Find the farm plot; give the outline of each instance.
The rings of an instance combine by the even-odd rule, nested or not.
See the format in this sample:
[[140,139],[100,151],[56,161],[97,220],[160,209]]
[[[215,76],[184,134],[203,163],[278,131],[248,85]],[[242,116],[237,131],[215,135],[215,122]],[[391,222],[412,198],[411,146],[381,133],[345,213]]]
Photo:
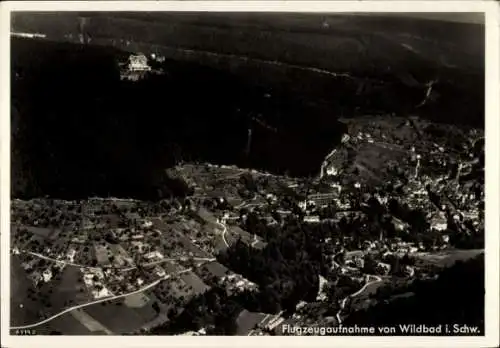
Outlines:
[[119,299],[117,300],[99,303],[86,307],[86,312],[105,327],[117,334],[122,334],[135,331],[148,321],[146,318],[146,320],[133,309],[129,308],[124,304],[123,299]]
[[64,335],[91,335],[106,334],[103,332],[92,332],[79,321],[75,317],[69,313],[66,313],[48,322],[38,326],[35,329],[37,334],[42,335],[60,335],[64,333]]
[[472,258],[484,253],[484,249],[474,249],[464,250],[456,249],[454,250],[450,250],[438,253],[433,253],[423,254],[416,257],[417,265],[422,266],[428,264],[440,267],[448,267],[452,266],[455,262],[460,261],[465,261]]
[[11,258],[10,295],[10,326],[19,326],[33,323],[38,321],[40,317],[40,313],[43,309],[43,305],[29,294],[33,286],[31,282],[27,277],[27,275],[22,267],[19,259],[16,255],[12,255]]
[[237,329],[236,335],[246,335],[253,329],[266,317],[266,313],[251,312],[247,310],[243,310],[236,319]]

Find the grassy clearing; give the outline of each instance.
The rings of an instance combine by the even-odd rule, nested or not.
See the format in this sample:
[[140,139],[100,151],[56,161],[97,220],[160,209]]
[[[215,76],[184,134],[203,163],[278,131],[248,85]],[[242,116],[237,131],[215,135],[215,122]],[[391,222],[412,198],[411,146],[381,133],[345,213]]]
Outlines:
[[236,321],[238,327],[236,335],[246,335],[267,315],[263,313],[250,312],[244,309],[239,315]]
[[25,272],[21,266],[19,258],[13,254],[11,257],[10,296],[10,326],[19,326],[33,323],[39,320],[39,311],[41,311],[43,307],[38,301],[30,299],[28,296],[28,289],[32,288],[32,283],[26,276]]
[[222,263],[216,262],[211,262],[209,263],[208,263],[202,267],[201,268],[206,270],[213,275],[219,278],[225,276],[228,270],[229,269],[221,264]]
[[36,327],[37,334],[43,335],[47,335],[54,334],[54,332],[64,333],[64,335],[94,335],[99,334],[92,332],[81,323],[72,315],[70,313],[66,313],[61,316],[54,319],[49,322]]
[[139,315],[136,311],[125,306],[122,299],[106,302],[93,305],[86,307],[86,312],[110,330],[118,334],[120,334],[132,332],[138,329],[148,321]]
[[192,287],[194,292],[197,294],[202,293],[208,290],[209,288],[195,273],[191,272],[187,273],[185,273],[180,276],[183,281],[188,285]]
[[[94,299],[88,294],[88,293],[81,279],[82,275],[79,269],[75,267],[64,267],[59,274],[53,272],[53,277],[48,282],[44,283],[41,280],[38,290],[37,297],[44,302],[44,316],[47,317],[58,313],[72,306],[88,303]],[[54,267],[55,263],[50,262],[45,269],[52,269],[54,272]]]
[[418,256],[417,261],[422,264],[430,264],[445,268],[452,266],[455,262],[460,261],[466,261],[479,255],[484,253],[484,249],[473,249],[463,250],[458,249],[454,250],[450,250],[437,253],[427,254]]

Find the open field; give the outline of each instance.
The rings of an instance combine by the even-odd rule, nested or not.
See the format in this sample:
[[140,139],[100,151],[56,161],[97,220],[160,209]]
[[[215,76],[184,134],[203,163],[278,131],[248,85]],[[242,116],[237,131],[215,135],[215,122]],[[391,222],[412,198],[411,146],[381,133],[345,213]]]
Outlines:
[[435,265],[441,267],[448,267],[452,266],[455,262],[460,261],[465,261],[472,258],[484,253],[484,249],[473,249],[463,250],[458,249],[454,250],[449,250],[437,253],[419,255],[416,259],[417,263],[426,264],[430,264]]
[[228,271],[229,270],[225,266],[218,262],[214,261],[206,264],[199,268],[199,272],[204,272],[218,278],[224,277]]
[[93,332],[86,327],[70,313],[66,313],[61,316],[54,319],[49,322],[36,327],[34,330],[36,330],[37,334],[46,335],[54,334],[75,335],[99,335],[97,334],[103,335],[106,333],[102,332]]
[[77,309],[70,312],[70,314],[89,330],[93,333],[98,332],[103,332],[107,334],[111,335],[114,333],[86,313],[84,309]]
[[141,308],[145,305],[146,305],[149,300],[149,299],[144,293],[140,293],[138,294],[134,294],[126,297],[124,301],[125,305],[130,308]]
[[[155,289],[154,293],[165,305],[170,306],[171,304],[169,300],[165,300],[168,296],[176,299],[182,299],[182,302],[191,297],[197,294],[204,292],[209,289],[209,288],[197,274],[197,266],[193,271],[187,272],[173,277],[166,281],[161,282]],[[173,274],[185,269],[186,267],[176,263],[166,262],[161,266],[166,272],[168,274]]]
[[236,335],[246,335],[259,323],[266,317],[265,313],[250,312],[244,309],[239,315],[236,321],[238,327]]
[[196,274],[192,272],[187,272],[189,273],[185,273],[180,276],[183,281],[194,289],[192,290],[197,294],[202,293],[208,290],[209,288]]
[[55,230],[48,228],[44,228],[31,226],[27,226],[25,227],[28,231],[28,232],[41,237],[45,238],[49,238],[54,231]]
[[130,309],[123,303],[123,299],[118,299],[120,300],[105,302],[105,306],[101,303],[86,307],[86,312],[112,331],[118,334],[133,332],[141,327],[142,325],[151,320],[157,315],[152,309],[149,316],[144,317],[134,309]]
[[51,312],[57,313],[71,306],[90,302],[94,299],[92,297],[83,283],[82,274],[78,268],[74,267],[65,267],[61,274],[60,280],[53,280],[49,283],[45,285],[47,289],[45,291],[49,292],[49,300],[52,306]]
[[[152,294],[148,294],[148,292],[144,292],[140,294],[143,299],[147,302],[143,302],[141,306],[133,306],[135,307],[128,306],[126,302],[128,301],[129,297],[125,297],[124,301],[124,305],[137,314],[144,320],[149,321],[155,318],[157,314],[153,307],[154,302],[156,301],[156,297]],[[138,294],[130,296],[135,296],[140,295]]]
[[36,322],[39,318],[39,311],[43,310],[43,307],[39,301],[30,299],[28,295],[28,289],[32,289],[32,285],[31,280],[27,279],[25,271],[22,268],[19,260],[16,255],[11,255],[11,274],[10,289],[11,299],[10,310],[11,326],[19,326],[28,323]]

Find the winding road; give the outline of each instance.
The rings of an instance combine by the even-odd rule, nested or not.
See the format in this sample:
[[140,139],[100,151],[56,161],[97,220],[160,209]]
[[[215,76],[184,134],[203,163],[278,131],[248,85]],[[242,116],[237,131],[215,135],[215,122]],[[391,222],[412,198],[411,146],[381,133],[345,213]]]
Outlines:
[[[67,266],[71,266],[75,267],[91,269],[98,270],[102,269],[102,267],[96,267],[69,262],[62,260],[60,260],[45,256],[41,254],[28,251],[23,251],[23,253],[31,255],[45,260],[63,264]],[[160,264],[164,262],[173,261],[185,261],[192,260],[199,261],[212,262],[216,260],[216,258],[189,257],[180,257],[178,258],[164,258],[160,260],[142,264],[140,266],[144,267],[149,266]],[[116,270],[121,272],[130,271],[135,269],[139,266],[133,266],[131,267],[117,268]]]
[[355,297],[359,295],[364,291],[365,291],[368,286],[382,281],[382,278],[378,276],[374,275],[368,275],[368,277],[372,277],[376,279],[375,280],[368,282],[360,289],[354,293],[347,296],[342,300],[340,304],[340,308],[336,315],[337,320],[339,325],[343,322],[342,321],[340,317],[341,312],[344,310],[345,306],[346,303],[349,298],[351,298]]
[[37,253],[29,251],[21,251],[21,253],[27,254],[33,256],[49,261],[66,265],[66,266],[70,266],[82,268],[95,269],[100,269],[100,267],[95,267],[79,264],[74,263],[56,259]]
[[[104,298],[96,300],[86,303],[70,307],[50,317],[35,323],[26,325],[10,327],[11,330],[24,329],[30,329],[47,323],[61,316],[74,310],[100,303],[122,298],[143,292],[157,285],[161,282],[168,279],[175,274],[169,274],[137,290],[127,293]],[[344,298],[341,302],[340,308],[336,316],[340,325],[342,321],[341,320],[340,315],[348,299],[360,295],[369,285],[383,281],[380,277],[373,275],[368,275],[375,278],[375,280],[368,282],[360,289],[354,293]],[[81,268],[100,269],[99,267],[93,267],[51,258],[38,253],[27,251],[23,251],[24,253],[50,261]],[[223,228],[221,237],[225,245],[229,247],[226,237],[227,231],[227,226],[220,222],[215,222]],[[152,265],[168,261],[175,261],[180,259],[168,258],[146,264],[142,266]],[[215,258],[194,258],[201,261],[211,262],[215,260]],[[193,268],[189,268],[175,273],[177,275],[192,271]],[[120,269],[120,271],[129,271],[137,268],[137,266]],[[267,314],[261,323],[268,319],[271,314]],[[253,334],[253,330],[248,334],[249,335]]]
[[[48,318],[32,324],[20,326],[10,327],[11,330],[32,328],[49,322],[58,317],[71,311],[92,305],[125,297],[145,291],[157,285],[161,282],[175,275],[186,273],[192,271],[192,267],[180,271],[173,274],[169,274],[137,290],[127,293],[104,298],[78,305],[72,306]],[[99,267],[94,267],[55,259],[38,253],[27,251],[22,251],[22,252],[39,258],[58,263],[62,263],[62,264],[75,267],[93,269],[102,269]],[[175,261],[192,260],[203,261],[203,263],[216,261],[216,258],[201,258],[203,257],[185,258],[182,257],[178,258],[168,258],[140,265],[142,266],[148,266],[158,264],[169,261]],[[138,266],[118,269],[120,272],[133,270],[137,268]],[[224,234],[223,239],[225,240]]]
[[169,274],[159,279],[140,289],[127,293],[113,296],[97,300],[83,304],[73,306],[66,309],[48,318],[32,324],[20,326],[10,327],[11,330],[24,329],[28,329],[33,328],[51,321],[73,310],[86,307],[91,305],[113,300],[125,297],[139,293],[143,292],[157,285],[161,282],[168,279],[174,275],[178,275],[192,271],[192,268],[188,268],[175,273],[176,274]]
[[215,223],[222,227],[223,230],[222,233],[221,237],[225,245],[229,248],[230,246],[226,239],[227,230],[227,226],[224,224],[220,222],[217,222]]

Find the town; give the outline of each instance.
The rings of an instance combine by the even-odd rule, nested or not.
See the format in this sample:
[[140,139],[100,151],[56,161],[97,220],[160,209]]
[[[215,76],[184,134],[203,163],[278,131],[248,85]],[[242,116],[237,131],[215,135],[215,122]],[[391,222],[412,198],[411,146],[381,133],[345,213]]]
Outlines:
[[[454,131],[455,137],[435,135],[441,130],[418,119],[393,118],[385,124],[376,117],[348,122],[350,132],[342,137],[342,144],[328,155],[315,178],[293,178],[232,166],[197,163],[181,163],[165,172],[168,177],[185,183],[190,191],[183,197],[168,197],[156,202],[109,198],[68,201],[46,198],[12,201],[11,242],[12,261],[22,269],[29,284],[28,300],[39,302],[37,331],[57,332],[57,321],[70,315],[92,334],[168,333],[190,335],[211,334],[221,329],[217,319],[193,318],[192,306],[204,296],[215,296],[235,305],[229,309],[220,303],[217,310],[231,313],[224,329],[240,335],[282,335],[282,327],[338,325],[354,311],[372,304],[388,284],[407,283],[414,279],[433,279],[440,265],[481,254],[484,247],[484,188],[478,176],[484,169],[484,140],[479,131]],[[191,320],[192,331],[175,330],[177,320]],[[18,307],[28,306],[28,302],[19,300]],[[31,327],[28,322],[18,328]]]

